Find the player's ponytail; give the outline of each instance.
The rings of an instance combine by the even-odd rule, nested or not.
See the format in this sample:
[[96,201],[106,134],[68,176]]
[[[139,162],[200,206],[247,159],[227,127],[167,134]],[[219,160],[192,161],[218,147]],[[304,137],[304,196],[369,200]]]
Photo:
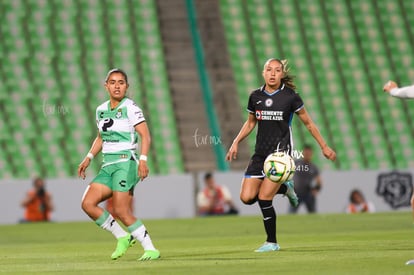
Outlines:
[[288,87],[294,90],[296,89],[296,85],[294,83],[294,76],[290,75],[289,72],[290,68],[288,65],[288,60],[286,59],[282,60],[278,60],[282,65],[282,69],[285,75],[281,80],[282,84],[283,83]]

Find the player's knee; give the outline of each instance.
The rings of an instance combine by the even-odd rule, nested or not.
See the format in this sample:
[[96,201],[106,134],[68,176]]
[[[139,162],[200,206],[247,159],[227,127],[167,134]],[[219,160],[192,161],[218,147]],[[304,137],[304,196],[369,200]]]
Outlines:
[[95,205],[91,202],[93,201],[87,200],[82,200],[81,207],[84,212],[89,213],[94,206]]
[[253,197],[252,196],[248,196],[241,194],[240,197],[241,201],[245,204],[247,205],[251,205],[254,204],[258,200],[257,196]]
[[130,217],[130,213],[129,213],[128,209],[121,208],[117,207],[114,207],[113,212],[114,212],[114,216],[115,214],[123,223]]

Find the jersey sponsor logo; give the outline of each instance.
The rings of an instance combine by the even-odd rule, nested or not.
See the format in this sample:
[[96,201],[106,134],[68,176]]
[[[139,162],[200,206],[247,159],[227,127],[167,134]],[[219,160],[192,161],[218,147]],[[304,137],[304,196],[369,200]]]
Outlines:
[[118,143],[120,142],[119,138],[116,133],[117,132],[109,131],[104,131],[106,132],[101,132],[101,137],[103,142],[106,143]]
[[266,107],[269,107],[273,105],[273,100],[271,98],[267,98],[269,99],[266,99],[265,104]]
[[265,120],[282,121],[283,119],[283,111],[274,111],[260,110],[256,110],[255,114],[257,120]]
[[104,120],[104,124],[102,126],[102,131],[106,132],[108,129],[109,128],[112,126],[113,126],[114,122],[113,119],[109,118],[107,118]]
[[104,153],[118,152],[124,150],[129,150],[135,147],[138,139],[138,135],[133,127],[138,122],[144,121],[144,117],[138,119],[136,112],[142,112],[137,105],[127,98],[123,103],[112,110],[108,106],[108,101],[98,106],[96,113],[97,122],[96,124],[103,142],[102,149]]

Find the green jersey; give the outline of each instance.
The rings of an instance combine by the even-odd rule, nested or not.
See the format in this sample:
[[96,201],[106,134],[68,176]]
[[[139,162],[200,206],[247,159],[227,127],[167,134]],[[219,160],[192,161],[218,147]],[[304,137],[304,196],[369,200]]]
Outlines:
[[104,160],[106,154],[111,154],[122,153],[126,151],[136,150],[137,146],[138,136],[135,130],[136,125],[145,121],[145,119],[141,109],[129,98],[124,98],[115,109],[111,109],[109,100],[97,107],[96,112],[96,118],[97,126],[103,142],[102,147],[102,152],[104,155]]

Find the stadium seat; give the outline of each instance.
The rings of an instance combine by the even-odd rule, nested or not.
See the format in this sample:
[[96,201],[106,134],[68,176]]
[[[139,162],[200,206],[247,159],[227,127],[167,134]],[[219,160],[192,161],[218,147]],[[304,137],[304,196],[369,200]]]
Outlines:
[[[163,51],[157,18],[157,11],[155,2],[151,1],[140,1],[134,8],[134,13],[136,21],[136,29],[138,36],[140,51],[140,60],[142,68],[143,79],[147,98],[146,102],[148,109],[148,117],[149,121],[152,125],[151,131],[154,136],[154,147],[157,154],[155,157],[157,164],[158,173],[164,174],[183,171],[183,165],[179,146],[178,135],[172,107],[172,101],[168,84],[168,79],[163,55]],[[168,159],[169,166],[164,165],[164,161]]]
[[[390,60],[387,57],[386,43],[389,39],[383,35],[381,31],[386,24],[382,24],[381,20],[382,16],[378,17],[375,11],[380,9],[373,3],[365,2],[363,3],[353,3],[353,7],[356,24],[366,26],[363,28],[359,28],[359,36],[366,37],[370,39],[361,39],[361,44],[367,64],[372,64],[368,70],[374,87],[371,87],[371,91],[376,90],[375,86],[378,85],[378,91],[372,92],[372,99],[376,106],[378,118],[382,122],[381,124],[385,137],[387,143],[390,147],[390,156],[394,162],[392,165],[399,167],[408,167],[405,159],[400,157],[404,151],[404,145],[399,140],[398,136],[403,137],[410,137],[410,127],[400,127],[400,129],[395,129],[396,121],[404,117],[405,115],[402,101],[393,99],[380,94],[381,87],[385,81],[392,72],[390,71],[384,75],[384,68],[391,68]],[[376,85],[373,80],[376,79],[385,79]],[[388,106],[392,104],[395,108],[383,108],[383,106]]]
[[[16,87],[16,78],[20,92],[13,94],[13,101],[25,104],[10,105],[4,104],[8,119],[2,129],[19,127],[25,131],[25,138],[21,140],[20,147],[10,146],[1,160],[7,170],[1,173],[1,177],[28,177],[34,174],[50,177],[60,177],[75,176],[76,166],[87,151],[96,134],[95,116],[94,111],[97,105],[107,100],[108,96],[103,86],[105,75],[111,67],[120,67],[130,75],[130,96],[141,106],[146,108],[149,125],[153,133],[153,151],[148,163],[153,173],[183,172],[183,168],[163,57],[160,37],[156,35],[159,31],[155,3],[151,1],[95,1],[16,1],[0,2],[1,23],[8,22],[2,29],[2,41],[0,45],[2,65],[0,69],[6,87]],[[24,161],[29,169],[17,169],[18,162],[4,162],[14,155],[21,156],[24,152]],[[126,18],[116,24],[107,23],[103,18]],[[0,141],[7,142],[16,138],[12,133],[2,136]],[[51,153],[58,157],[53,160],[41,157]],[[5,93],[0,93],[0,105],[6,100]],[[32,117],[31,121],[21,120],[20,117]],[[92,169],[97,170],[100,164],[93,164]],[[138,58],[137,52],[141,52],[142,60]],[[134,36],[139,36],[139,40],[134,40]],[[163,165],[166,160],[170,165]],[[165,112],[159,113],[161,107]]]
[[[33,1],[14,0],[0,2],[1,41],[0,46],[0,78],[6,89],[18,91],[10,97],[5,93],[0,93],[0,104],[6,118],[0,124],[3,134],[0,140],[4,153],[0,158],[0,178],[15,177],[27,177],[44,173],[46,177],[66,177],[75,175],[74,169],[89,147],[96,134],[94,111],[97,105],[108,99],[103,84],[104,76],[111,67],[120,67],[130,74],[130,95],[144,110],[153,136],[152,153],[149,164],[152,171],[163,174],[184,171],[159,28],[156,1],[143,0]],[[414,77],[414,52],[412,48],[414,2],[409,0],[393,1],[326,1],[254,0],[250,1],[220,0],[219,5],[241,110],[244,114],[249,93],[263,82],[261,75],[262,65],[268,57],[289,58],[297,89],[311,115],[330,144],[337,150],[338,160],[336,164],[324,160],[322,154],[315,154],[317,163],[325,169],[354,169],[407,168],[414,165],[414,101],[405,101],[384,95],[381,91],[383,83],[389,79],[394,79],[401,85],[412,85]],[[307,143],[316,144],[299,120],[295,119],[292,125],[297,150]],[[51,151],[61,157],[54,161],[41,157]],[[115,25],[104,18],[122,18]],[[248,141],[252,149],[255,137],[251,135]],[[20,160],[29,169],[18,169]],[[15,130],[22,129],[25,133],[23,139]],[[96,172],[100,163],[93,163]]]
[[[262,79],[258,77],[258,72],[261,69],[257,67],[254,55],[252,49],[252,45],[256,42],[251,40],[248,34],[248,27],[244,13],[243,1],[231,0],[225,0],[223,1],[219,1],[221,16],[225,30],[225,34],[236,86],[239,97],[240,110],[245,113],[250,92],[259,87],[262,83]],[[255,139],[254,135],[250,135],[247,141],[252,152],[254,148]],[[246,113],[241,117],[247,117]]]
[[[323,135],[328,138],[338,152],[338,163],[336,167],[342,169],[352,169],[365,168],[374,169],[390,167],[405,168],[409,166],[412,150],[405,150],[413,147],[411,135],[414,131],[411,122],[414,115],[414,103],[391,98],[381,93],[383,82],[395,74],[406,85],[410,84],[414,78],[413,52],[411,51],[409,35],[413,32],[408,26],[414,24],[412,17],[408,16],[414,7],[411,1],[392,2],[382,1],[363,2],[353,1],[291,1],[287,0],[267,1],[233,1],[227,0],[220,3],[229,51],[232,57],[235,78],[240,84],[237,88],[242,91],[246,86],[245,79],[260,80],[256,77],[249,77],[255,63],[260,65],[270,52],[276,56],[281,53],[291,61],[298,89],[313,118],[320,127]],[[297,147],[313,141],[299,121],[294,121],[293,125]],[[252,65],[247,73],[241,69],[239,51],[246,52]],[[387,37],[395,37],[384,42],[382,30]],[[330,163],[324,168],[335,168]],[[327,163],[320,158],[317,162]],[[283,21],[278,15],[283,13]],[[403,51],[404,55],[394,54]],[[362,40],[358,37],[370,37]],[[394,55],[388,57],[388,51]],[[239,91],[240,99],[244,95]]]
[[[406,27],[411,18],[405,18],[404,14],[410,14],[410,10],[414,6],[408,1],[402,1],[400,6],[397,2],[387,2],[379,1],[377,4],[380,11],[387,11],[382,13],[380,18],[382,23],[383,33],[386,37],[386,45],[390,54],[389,57],[389,65],[383,70],[379,71],[381,73],[385,70],[387,74],[387,79],[394,79],[402,86],[413,84],[414,74],[412,69],[414,66],[413,54],[408,54],[411,49],[409,36],[411,29]],[[405,158],[397,158],[397,160],[404,160],[408,161],[413,158],[411,150],[414,146],[412,136],[414,129],[414,124],[412,120],[414,116],[414,101],[409,101],[397,100],[389,97],[386,103],[390,106],[392,120],[397,121],[394,125],[390,125],[389,128],[394,130],[390,132],[391,138],[396,139],[398,143],[402,145]],[[394,54],[396,53],[404,53],[402,54]]]

